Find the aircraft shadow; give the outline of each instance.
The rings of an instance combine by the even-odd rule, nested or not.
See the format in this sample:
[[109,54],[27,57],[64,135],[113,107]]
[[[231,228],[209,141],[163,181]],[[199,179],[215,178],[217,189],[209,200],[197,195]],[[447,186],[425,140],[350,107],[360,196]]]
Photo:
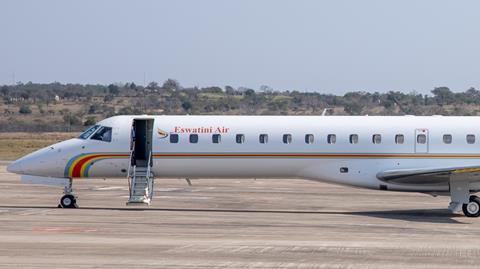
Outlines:
[[[267,210],[245,209],[225,209],[191,208],[147,208],[135,207],[131,208],[111,207],[81,207],[82,210],[102,210],[125,211],[153,211],[176,212],[194,212],[217,213],[250,213],[254,214],[258,213],[265,214],[301,214],[324,215],[350,215],[371,217],[378,218],[409,221],[416,222],[439,223],[447,223],[462,224],[464,223],[452,218],[457,217],[463,217],[463,215],[454,214],[446,209],[429,209],[407,210],[364,211],[355,211],[351,212],[335,211],[317,211],[295,210]],[[0,209],[57,209],[57,207],[49,206],[13,206],[0,206]],[[69,209],[61,209],[65,211]]]
[[465,216],[457,214],[452,213],[447,209],[419,209],[417,210],[398,210],[376,211],[347,212],[345,214],[371,217],[387,219],[408,221],[415,222],[438,223],[442,223],[465,224],[453,218],[463,217],[466,218]]

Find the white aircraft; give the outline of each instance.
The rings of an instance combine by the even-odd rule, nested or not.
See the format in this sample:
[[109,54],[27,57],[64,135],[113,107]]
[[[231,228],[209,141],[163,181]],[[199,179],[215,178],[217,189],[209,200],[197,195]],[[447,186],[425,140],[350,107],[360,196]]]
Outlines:
[[130,193],[128,204],[150,204],[153,194],[154,178],[298,178],[335,183],[380,190],[419,192],[434,195],[451,195],[450,208],[453,212],[463,211],[467,217],[478,217],[480,213],[480,198],[471,194],[480,190],[480,117],[404,116],[190,116],[118,116],[106,119],[82,133],[78,138],[67,140],[36,151],[10,164],[7,169],[11,172],[26,175],[25,180],[42,183],[65,183],[65,194],[58,205],[65,208],[76,207],[76,198],[72,189],[73,178],[128,178]]

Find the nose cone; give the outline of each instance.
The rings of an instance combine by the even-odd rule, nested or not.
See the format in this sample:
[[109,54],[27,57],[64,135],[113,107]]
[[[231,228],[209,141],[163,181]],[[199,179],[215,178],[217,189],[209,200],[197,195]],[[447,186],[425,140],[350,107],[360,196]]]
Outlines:
[[9,165],[7,167],[7,171],[11,173],[13,173],[22,174],[23,172],[22,165],[22,161],[20,160],[16,160],[18,161],[15,161]]
[[63,170],[59,167],[58,163],[60,152],[52,147],[47,147],[34,152],[27,155],[15,161],[7,166],[7,171],[13,173],[25,175],[40,176],[56,176],[63,175]]

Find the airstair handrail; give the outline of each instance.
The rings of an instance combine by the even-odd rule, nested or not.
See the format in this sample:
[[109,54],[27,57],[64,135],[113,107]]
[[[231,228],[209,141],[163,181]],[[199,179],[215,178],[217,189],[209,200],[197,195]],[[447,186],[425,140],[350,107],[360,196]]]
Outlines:
[[150,192],[152,191],[151,188],[150,183],[152,179],[151,178],[151,167],[152,157],[152,153],[150,152],[148,161],[147,166],[147,172],[146,176],[147,180],[148,193],[145,193],[148,195],[147,198],[151,198]]
[[132,162],[132,158],[134,150],[135,149],[131,149],[130,152],[129,160],[129,164],[127,172],[127,176],[128,178],[132,175],[130,175],[131,169],[133,165]]
[[131,197],[132,191],[132,179],[131,170],[133,165],[132,162],[132,158],[134,150],[135,149],[131,148],[130,151],[129,163],[127,173],[127,177],[129,189],[129,193]]

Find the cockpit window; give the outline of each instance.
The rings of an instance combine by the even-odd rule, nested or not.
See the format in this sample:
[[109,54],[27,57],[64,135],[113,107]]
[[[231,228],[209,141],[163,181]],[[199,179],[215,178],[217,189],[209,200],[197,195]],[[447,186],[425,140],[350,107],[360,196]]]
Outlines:
[[110,127],[106,127],[102,126],[94,135],[92,135],[90,139],[95,140],[97,140],[107,142],[111,142],[112,134],[112,128]]
[[96,131],[102,126],[99,125],[95,125],[91,127],[84,131],[79,137],[81,139],[87,139]]

